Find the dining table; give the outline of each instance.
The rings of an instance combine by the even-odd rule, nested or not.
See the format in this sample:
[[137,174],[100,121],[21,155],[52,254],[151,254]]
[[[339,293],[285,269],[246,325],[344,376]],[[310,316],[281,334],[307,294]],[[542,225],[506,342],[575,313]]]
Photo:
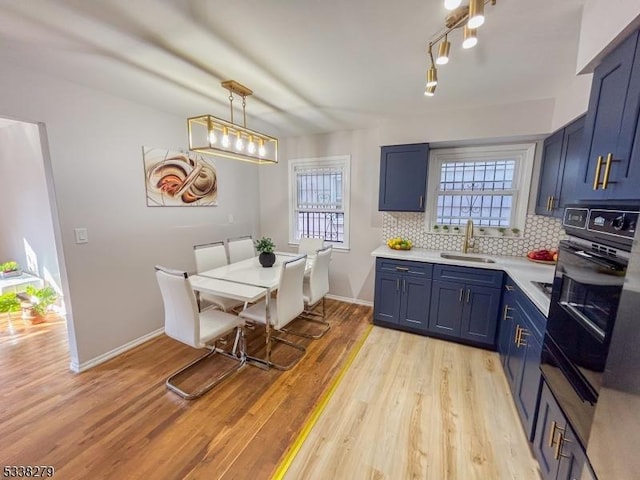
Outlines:
[[[249,363],[268,370],[270,366],[271,344],[271,324],[270,305],[272,292],[278,289],[283,264],[305,255],[285,252],[275,252],[276,260],[272,267],[263,267],[256,256],[189,276],[190,283],[195,292],[222,296],[249,303],[257,302],[264,297],[265,301],[265,329],[266,355],[264,359],[248,356]],[[313,264],[314,257],[307,257],[305,272],[309,272]]]

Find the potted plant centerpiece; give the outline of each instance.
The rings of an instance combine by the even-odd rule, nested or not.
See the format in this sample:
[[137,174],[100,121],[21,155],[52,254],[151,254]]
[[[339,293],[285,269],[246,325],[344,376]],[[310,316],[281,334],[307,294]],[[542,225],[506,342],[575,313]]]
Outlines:
[[18,276],[22,275],[22,272],[18,263],[14,261],[8,261],[0,264],[0,278],[6,278]]
[[274,253],[275,245],[270,237],[263,237],[256,241],[256,249],[259,253],[259,260],[260,264],[264,267],[272,267],[275,262],[276,258]]
[[0,314],[5,313],[8,315],[15,312],[19,312],[21,307],[20,305],[20,301],[17,297],[16,293],[10,292],[0,295]]

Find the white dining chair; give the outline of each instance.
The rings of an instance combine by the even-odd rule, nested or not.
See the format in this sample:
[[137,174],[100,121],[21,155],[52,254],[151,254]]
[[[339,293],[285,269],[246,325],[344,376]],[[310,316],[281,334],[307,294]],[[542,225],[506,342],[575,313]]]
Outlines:
[[[224,242],[220,241],[219,242],[197,245],[193,247],[196,264],[196,270],[199,274],[228,264],[227,255]],[[200,305],[212,304],[226,312],[243,305],[243,302],[225,297],[211,294],[200,293]]]
[[[283,329],[284,332],[307,338],[318,339],[322,337],[331,327],[330,323],[326,320],[326,311],[325,298],[329,291],[329,268],[332,252],[332,245],[315,252],[315,260],[311,268],[309,276],[305,276],[303,283],[303,297],[305,309],[300,318],[312,322],[324,325],[317,333],[310,333],[294,330],[289,328]],[[321,305],[321,313],[316,311],[317,305]]]
[[229,262],[232,263],[238,262],[256,256],[254,242],[251,236],[244,236],[246,237],[233,238],[227,240],[227,245],[229,257]]
[[298,246],[298,254],[314,255],[320,249],[324,248],[324,239],[320,238],[302,237]]
[[[270,320],[269,324],[275,331],[280,331],[304,311],[303,286],[303,278],[306,265],[306,255],[283,263],[280,275],[280,280],[275,303],[270,305]],[[280,370],[288,370],[300,361],[306,351],[305,347],[289,341],[275,335],[271,335],[268,342],[266,358],[260,360]],[[279,342],[302,352],[291,363],[284,365],[271,362],[271,348],[274,342]],[[241,311],[240,316],[246,320],[267,325],[265,299]]]
[[[185,344],[198,349],[208,349],[205,354],[173,373],[166,381],[166,387],[188,401],[201,396],[230,375],[241,368],[246,362],[246,353],[244,335],[244,320],[237,316],[214,309],[210,309],[200,312],[197,307],[195,295],[192,289],[186,272],[173,270],[160,266],[155,266],[156,276],[161,293],[164,307],[165,319],[164,328],[166,335]],[[216,354],[223,355],[235,361],[234,365],[221,373],[209,382],[192,392],[186,392],[174,383],[175,378],[187,371],[191,370],[202,362]],[[217,340],[235,330],[235,337],[232,351],[228,353],[217,347]]]

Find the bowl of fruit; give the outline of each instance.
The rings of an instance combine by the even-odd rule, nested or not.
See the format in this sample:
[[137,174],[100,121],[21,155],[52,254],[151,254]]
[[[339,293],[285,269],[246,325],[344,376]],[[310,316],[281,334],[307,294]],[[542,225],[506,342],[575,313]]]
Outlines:
[[412,242],[407,239],[399,237],[395,237],[397,238],[392,238],[387,241],[387,246],[393,249],[400,250],[410,250],[412,247]]
[[527,254],[527,259],[531,261],[536,263],[551,264],[556,264],[558,256],[558,251],[554,248],[550,249],[541,249],[529,251]]

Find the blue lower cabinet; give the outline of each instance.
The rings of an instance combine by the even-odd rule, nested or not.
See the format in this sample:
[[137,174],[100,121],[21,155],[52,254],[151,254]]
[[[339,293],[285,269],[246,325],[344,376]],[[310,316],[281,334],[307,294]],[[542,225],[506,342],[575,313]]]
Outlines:
[[419,332],[426,332],[431,292],[431,281],[432,265],[427,263],[379,258],[376,261],[376,274],[374,304],[374,324],[379,325]]
[[595,476],[592,471],[583,448],[577,438],[572,428],[547,385],[543,381],[540,399],[533,448],[534,454],[539,463],[541,474],[543,480],[595,480]]
[[507,279],[502,307],[502,319],[500,320],[499,349],[502,358],[504,371],[512,392],[515,404],[528,439],[533,439],[541,381],[541,375],[539,367],[542,348],[542,335],[547,319],[511,280]]
[[500,289],[462,283],[433,280],[431,304],[428,329],[430,333],[486,346],[494,346],[501,293]]

